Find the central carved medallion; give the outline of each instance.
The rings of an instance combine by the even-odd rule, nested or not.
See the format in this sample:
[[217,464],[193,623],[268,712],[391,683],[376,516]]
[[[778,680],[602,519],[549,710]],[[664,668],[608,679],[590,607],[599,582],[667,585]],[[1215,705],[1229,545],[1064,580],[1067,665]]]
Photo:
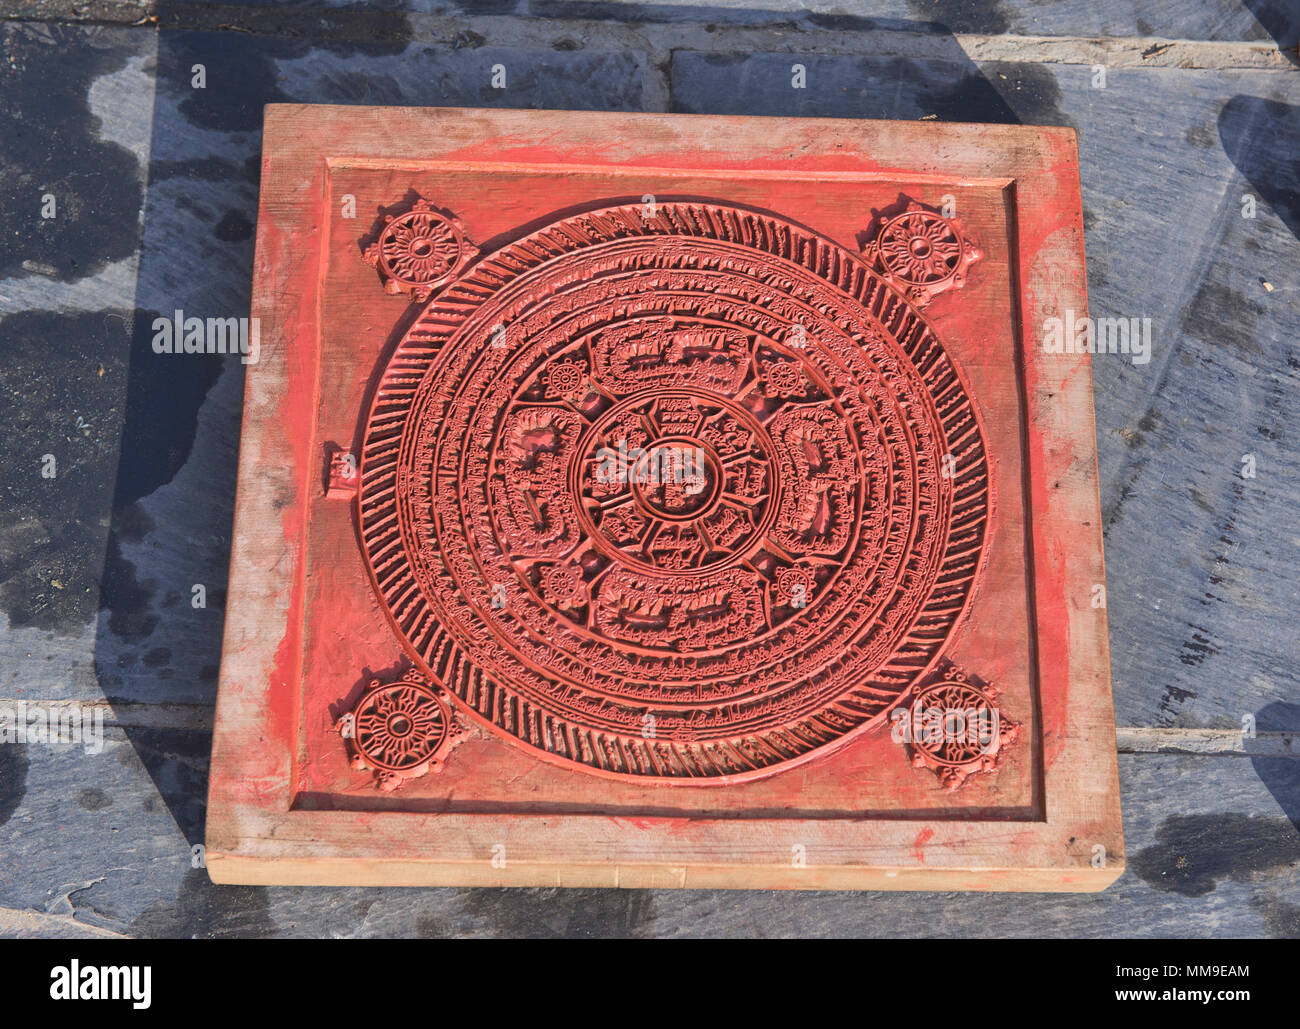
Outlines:
[[984,551],[989,508],[987,461],[979,420],[962,376],[913,305],[867,262],[817,234],[768,214],[712,203],[615,206],[567,217],[480,258],[425,305],[384,370],[369,418],[360,467],[359,508],[364,550],[377,592],[414,662],[489,726],[557,761],[616,777],[712,782],[769,773],[882,721],[936,662],[964,612]]

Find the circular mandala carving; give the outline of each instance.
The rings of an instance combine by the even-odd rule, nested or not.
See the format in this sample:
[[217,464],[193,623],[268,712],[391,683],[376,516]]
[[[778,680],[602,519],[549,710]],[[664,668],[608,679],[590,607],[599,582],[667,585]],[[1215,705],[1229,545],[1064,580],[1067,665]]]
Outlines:
[[576,498],[580,530],[611,560],[632,568],[693,575],[707,574],[721,565],[737,563],[753,550],[778,513],[772,467],[775,453],[772,441],[751,413],[719,394],[686,388],[660,392],[637,390],[599,416],[579,443],[579,458],[569,466],[571,494]]
[[650,220],[639,206],[615,207],[567,218],[483,258],[425,308],[391,358],[375,397],[363,449],[360,500],[362,540],[376,589],[411,656],[486,724],[558,761],[621,777],[700,782],[766,774],[879,722],[934,662],[962,615],[984,550],[989,501],[986,457],[978,418],[959,372],[916,310],[854,255],[809,231],[767,215],[713,204],[661,204]]

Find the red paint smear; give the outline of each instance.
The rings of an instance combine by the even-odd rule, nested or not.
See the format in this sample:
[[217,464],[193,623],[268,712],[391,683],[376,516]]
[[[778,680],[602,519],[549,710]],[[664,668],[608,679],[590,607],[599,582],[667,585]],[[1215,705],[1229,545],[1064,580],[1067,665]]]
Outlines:
[[[1067,725],[1070,644],[1069,621],[1071,583],[1067,577],[1067,547],[1062,536],[1076,530],[1072,525],[1044,524],[1051,516],[1051,486],[1065,478],[1076,457],[1068,436],[1061,439],[1054,454],[1045,447],[1043,428],[1031,421],[1026,435],[1029,463],[1030,511],[1040,542],[1034,551],[1035,608],[1037,660],[1039,670],[1044,768],[1053,765],[1063,750]],[[1037,216],[1018,220],[1021,280],[1024,284],[1024,344],[1027,350],[1035,345],[1037,317],[1049,314],[1064,317],[1054,299],[1046,305],[1026,285],[1039,254],[1062,231],[1074,236],[1068,248],[1071,252],[1082,252],[1083,239],[1076,136],[1064,131],[1043,137],[1050,150],[1048,170],[1034,178],[1033,188],[1048,193],[1032,198]],[[1090,355],[1084,354],[1068,365],[1061,359],[1025,361],[1025,384],[1033,415],[1037,397],[1072,391],[1071,380],[1089,368]],[[1083,307],[1076,317],[1087,317],[1086,268],[1066,268],[1067,279],[1051,287],[1055,293],[1076,293]],[[1065,372],[1060,379],[1044,380],[1045,372]]]
[[[1040,541],[1034,550],[1035,616],[1044,766],[1051,766],[1060,755],[1065,737],[1066,715],[1069,687],[1069,600],[1066,592],[1067,556],[1062,540],[1047,536],[1054,528],[1039,521],[1035,527]],[[1031,519],[1044,519],[1049,510],[1051,484],[1063,470],[1054,461],[1050,465],[1043,434],[1032,427],[1027,436],[1031,474],[1029,478]],[[1035,383],[1029,378],[1030,397],[1034,395]]]
[[[304,515],[315,426],[315,379],[319,330],[316,303],[319,233],[323,218],[320,199],[323,195],[323,166],[311,182],[311,194],[318,198],[312,213],[314,223],[299,234],[282,231],[273,212],[264,209],[259,212],[259,224],[266,227],[266,244],[259,261],[259,274],[268,276],[274,267],[289,269],[283,288],[284,296],[297,299],[295,306],[286,305],[285,321],[274,329],[274,338],[262,341],[264,349],[279,348],[285,362],[285,380],[277,414],[278,422],[288,430],[278,437],[288,448],[287,465],[294,477],[293,498],[280,509],[286,551],[290,560],[280,573],[291,583],[285,633],[277,649],[266,691],[267,724],[272,738],[286,747],[291,766],[296,766],[299,675],[305,587],[302,566],[306,551],[305,536],[308,518]],[[256,366],[250,366],[250,376],[257,375]]]
[[918,862],[924,864],[925,860],[924,847],[935,835],[935,830],[930,827],[926,827],[917,834],[911,849],[912,855],[916,858]]

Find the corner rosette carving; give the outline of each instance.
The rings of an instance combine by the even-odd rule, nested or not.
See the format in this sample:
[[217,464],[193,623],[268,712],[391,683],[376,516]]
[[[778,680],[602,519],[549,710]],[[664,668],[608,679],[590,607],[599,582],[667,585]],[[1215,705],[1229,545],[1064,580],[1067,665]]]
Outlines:
[[995,772],[1010,750],[1020,740],[1022,725],[1001,713],[998,692],[994,687],[976,681],[958,668],[950,666],[918,691],[909,707],[897,709],[893,717],[895,741],[906,743],[911,764],[917,768],[928,768],[937,775],[944,789],[952,791],[966,784],[973,776]]
[[977,246],[965,237],[958,222],[905,197],[906,202],[901,212],[886,216],[874,211],[880,225],[874,237],[864,248],[864,254],[890,284],[907,295],[915,306],[924,307],[936,296],[950,289],[960,288],[965,284],[968,268],[983,256]]
[[452,712],[447,691],[431,683],[427,677],[412,669],[392,683],[374,679],[352,710],[339,719],[336,727],[345,740],[354,770],[372,772],[378,787],[385,791],[397,790],[405,781],[433,772],[441,772],[446,754],[469,734]]
[[404,293],[421,304],[460,275],[479,253],[460,222],[454,215],[436,208],[422,196],[403,214],[384,216],[383,225],[375,242],[365,249],[363,259],[378,270],[384,281],[384,291],[392,295]]

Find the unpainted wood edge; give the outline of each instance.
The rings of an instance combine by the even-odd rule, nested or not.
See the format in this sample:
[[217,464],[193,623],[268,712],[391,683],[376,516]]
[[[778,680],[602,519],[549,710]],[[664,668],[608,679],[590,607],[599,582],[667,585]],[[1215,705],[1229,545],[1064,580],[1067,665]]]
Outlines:
[[[232,792],[217,770],[224,758],[233,770],[247,774],[245,739],[252,734],[242,726],[240,712],[247,712],[250,702],[229,657],[234,651],[257,652],[270,662],[292,628],[287,620],[279,627],[260,622],[250,631],[240,618],[226,615],[215,709],[205,825],[205,841],[235,834],[266,810],[267,800],[251,801]],[[233,600],[246,592],[245,582],[257,583],[263,570],[237,543],[246,537],[248,524],[279,524],[279,513],[255,510],[259,492],[262,488],[254,461],[264,458],[259,446],[274,435],[258,417],[262,394],[288,388],[290,374],[288,349],[265,340],[258,364],[250,364],[245,377],[228,584],[229,598]],[[260,278],[262,269],[271,264],[282,234],[298,232],[277,209],[276,201],[285,191],[285,169],[267,158],[284,145],[280,137],[292,138],[291,123],[307,105],[265,104],[260,167],[258,224],[255,238],[253,284],[250,315],[258,318],[277,335],[284,336],[285,325],[270,298],[287,287],[284,278],[273,282]],[[290,609],[294,584],[287,583],[278,588]],[[259,450],[254,454],[245,441],[252,436],[258,440]],[[291,782],[284,782],[282,790],[286,812]],[[309,207],[305,197],[294,197],[295,207]],[[242,647],[235,646],[242,632],[246,633]],[[241,654],[238,664],[242,667],[246,658]],[[293,767],[290,744],[290,776]]]
[[255,857],[229,852],[206,853],[208,873],[214,884],[268,886],[287,885],[334,887],[363,886],[492,888],[527,887],[658,889],[882,891],[935,891],[1085,893],[1103,892],[1124,873],[1124,861],[1108,861],[1106,866],[987,868],[880,866],[809,866],[797,868],[778,864],[748,864],[594,863],[512,862],[504,868],[493,868],[489,861],[465,862],[372,858],[313,858],[309,860]]

